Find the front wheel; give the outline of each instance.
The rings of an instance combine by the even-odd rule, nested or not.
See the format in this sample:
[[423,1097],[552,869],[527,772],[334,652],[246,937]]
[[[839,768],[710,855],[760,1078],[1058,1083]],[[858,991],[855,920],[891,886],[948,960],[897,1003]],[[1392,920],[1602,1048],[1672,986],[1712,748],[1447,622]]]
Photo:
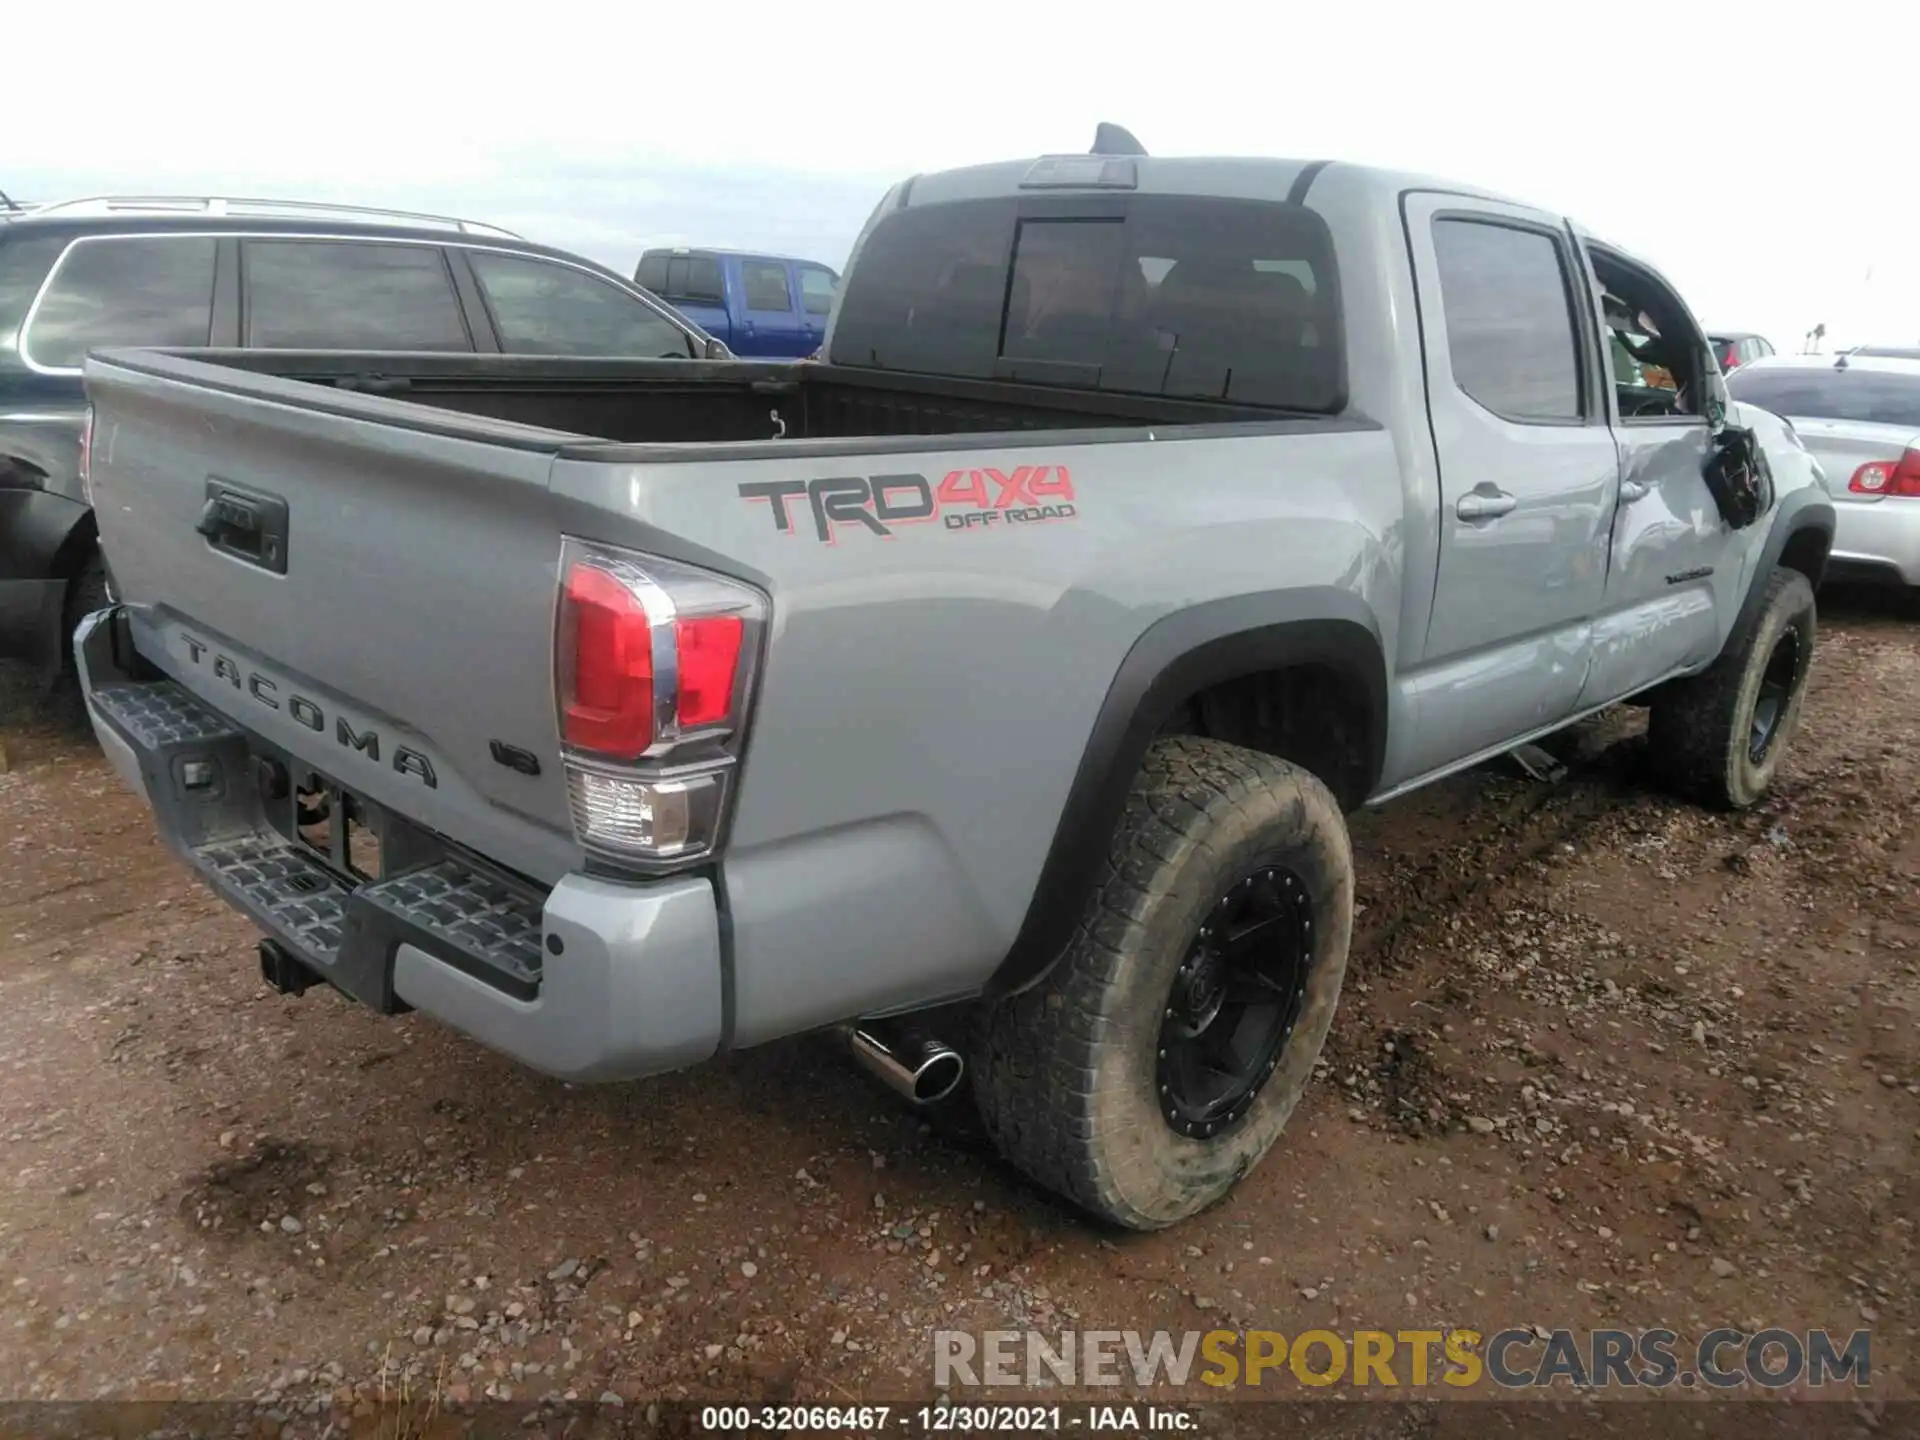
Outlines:
[[1350,941],[1354,886],[1349,838],[1336,800],[1319,780],[1285,761],[1218,741],[1178,736],[1150,749],[1109,847],[1107,870],[1066,950],[1042,982],[985,1010],[975,1046],[975,1091],[985,1127],[1006,1157],[1032,1178],[1102,1218],[1140,1231],[1166,1227],[1215,1203],[1272,1148],[1306,1088],[1337,1005]]
[[1739,810],[1756,805],[1769,789],[1797,723],[1811,669],[1817,628],[1814,592],[1806,576],[1782,566],[1771,571],[1757,612],[1731,636],[1719,659],[1699,675],[1664,686],[1651,707],[1648,737],[1654,762],[1671,788],[1719,808]]

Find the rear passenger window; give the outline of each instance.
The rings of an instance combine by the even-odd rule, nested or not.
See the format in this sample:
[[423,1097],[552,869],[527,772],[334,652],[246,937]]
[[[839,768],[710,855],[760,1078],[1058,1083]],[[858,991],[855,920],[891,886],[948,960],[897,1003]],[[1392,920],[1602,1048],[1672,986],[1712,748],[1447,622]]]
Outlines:
[[718,260],[711,255],[670,256],[666,271],[665,288],[656,292],[669,301],[701,304],[722,305],[725,301],[724,282]]
[[1583,415],[1577,342],[1569,289],[1558,243],[1545,233],[1479,220],[1439,219],[1433,227],[1449,352],[1456,385],[1481,405],[1504,418],[1521,421],[1578,419]]
[[791,311],[793,306],[786,267],[779,263],[749,260],[741,263],[746,309],[761,311]]
[[216,241],[210,237],[128,236],[76,241],[58,265],[23,342],[23,351],[38,365],[51,368],[78,368],[89,349],[102,346],[205,346],[210,339]]
[[502,349],[510,353],[655,358],[687,358],[693,353],[687,334],[642,300],[589,273],[542,260],[474,249],[468,258],[497,326]]
[[252,240],[243,242],[245,289],[245,344],[258,348],[424,351],[470,351],[473,347],[443,255],[436,247],[355,242]]

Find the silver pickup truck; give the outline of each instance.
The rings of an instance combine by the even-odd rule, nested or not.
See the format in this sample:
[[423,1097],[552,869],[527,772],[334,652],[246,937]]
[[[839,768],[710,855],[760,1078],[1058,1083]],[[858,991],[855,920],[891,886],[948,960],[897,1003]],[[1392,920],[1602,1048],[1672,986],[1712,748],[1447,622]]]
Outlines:
[[1782,421],[1730,403],[1704,333],[1656,271],[1558,216],[1469,188],[1337,163],[1093,153],[919,175],[886,193],[858,241],[819,364],[127,351],[90,357],[89,481],[120,602],[85,621],[75,643],[98,738],[182,858],[263,930],[262,972],[284,992],[321,982],[382,1011],[422,1010],[543,1071],[580,1081],[641,1077],[805,1030],[834,1031],[915,1099],[942,1096],[969,1070],[984,1124],[1015,1166],[1096,1215],[1137,1229],[1169,1225],[1221,1197],[1274,1144],[1310,1077],[1342,987],[1354,899],[1345,816],[1630,698],[1650,707],[1651,751],[1677,786],[1720,806],[1751,806],[1775,774],[1807,681],[1833,513],[1819,470]]

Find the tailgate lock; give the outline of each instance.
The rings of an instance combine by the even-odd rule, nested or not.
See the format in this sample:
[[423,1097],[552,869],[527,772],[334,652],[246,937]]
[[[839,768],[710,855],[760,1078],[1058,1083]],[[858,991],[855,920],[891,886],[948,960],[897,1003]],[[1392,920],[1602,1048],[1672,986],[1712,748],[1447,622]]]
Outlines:
[[287,574],[288,505],[283,498],[231,482],[208,477],[203,507],[195,528],[211,548],[253,566],[281,575]]

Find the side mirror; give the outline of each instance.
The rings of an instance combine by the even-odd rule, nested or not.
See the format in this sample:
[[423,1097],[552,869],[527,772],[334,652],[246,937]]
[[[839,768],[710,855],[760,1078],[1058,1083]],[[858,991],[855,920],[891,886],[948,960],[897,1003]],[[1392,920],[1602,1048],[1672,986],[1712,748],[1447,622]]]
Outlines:
[[709,336],[706,342],[703,359],[721,360],[734,358],[729,348],[719,338]]
[[1776,495],[1766,451],[1753,430],[1727,424],[1713,435],[1703,477],[1723,519],[1734,530],[1745,529],[1771,510]]

